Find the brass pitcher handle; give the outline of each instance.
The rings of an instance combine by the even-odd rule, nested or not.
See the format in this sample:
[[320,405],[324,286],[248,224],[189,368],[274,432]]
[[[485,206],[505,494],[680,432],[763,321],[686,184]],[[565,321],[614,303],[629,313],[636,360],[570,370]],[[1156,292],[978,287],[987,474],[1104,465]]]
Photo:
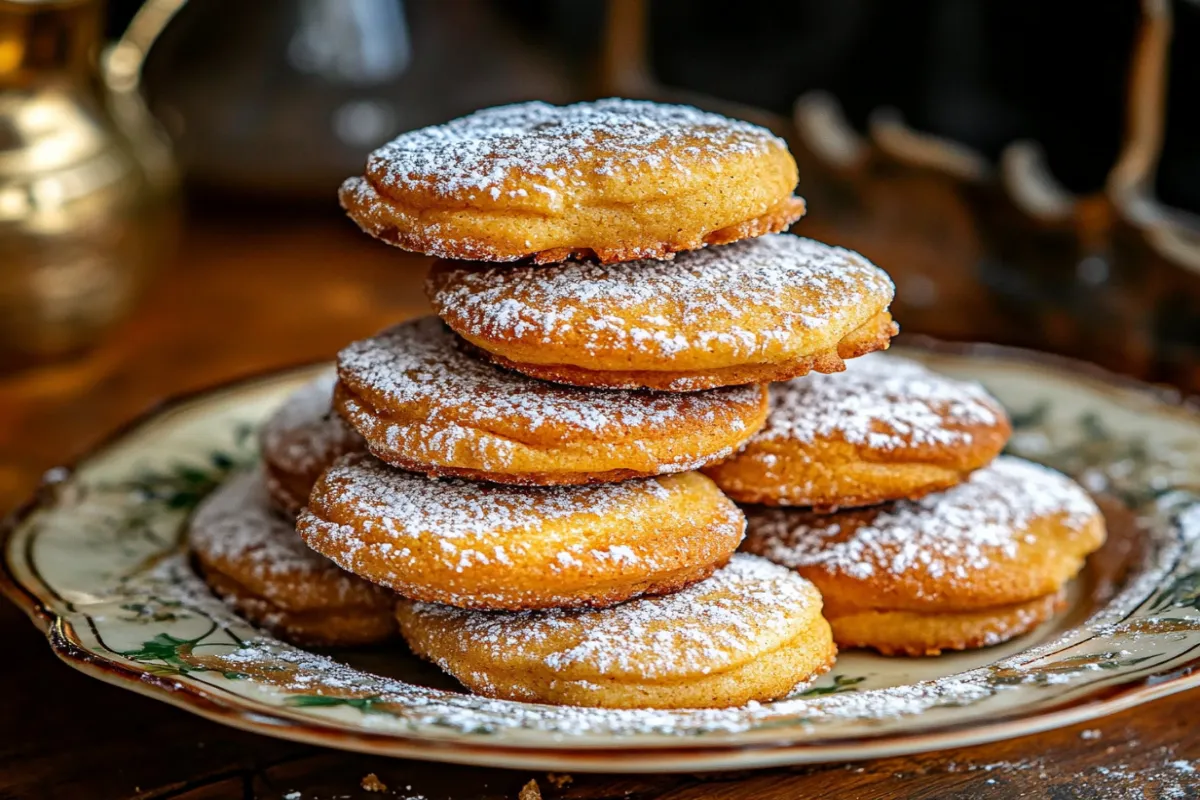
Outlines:
[[109,111],[136,147],[141,162],[151,182],[164,192],[173,192],[178,184],[179,177],[173,157],[170,140],[149,111],[141,93],[142,71],[147,55],[158,38],[187,0],[146,0],[137,12],[122,36],[101,53],[100,62],[101,78],[108,92]]
[[113,91],[124,92],[136,90],[140,84],[142,67],[153,44],[188,0],[146,0],[136,13],[124,33],[103,55],[101,64],[106,84]]

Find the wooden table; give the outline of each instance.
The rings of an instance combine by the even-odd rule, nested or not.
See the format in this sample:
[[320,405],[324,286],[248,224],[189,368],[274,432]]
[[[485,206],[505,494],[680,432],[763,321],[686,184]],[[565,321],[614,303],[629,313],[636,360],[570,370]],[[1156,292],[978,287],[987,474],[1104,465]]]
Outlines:
[[[1058,798],[1200,797],[1200,690],[1178,695],[1095,723],[987,746],[847,765],[702,776],[568,776],[408,762],[322,750],[226,729],[155,701],[94,681],[57,662],[37,630],[12,605],[0,602],[4,699],[0,704],[0,798],[277,798],[298,791],[303,798],[515,798],[532,779],[545,798],[973,798],[1053,797]],[[424,262],[366,240],[334,214],[244,223],[255,214],[191,220],[176,264],[171,265],[135,317],[97,350],[76,361],[0,378],[0,510],[12,509],[30,492],[44,469],[76,458],[113,428],[166,397],[272,368],[330,356],[345,343],[426,308],[420,287]],[[359,783],[372,772],[389,788],[384,794],[366,793]]]

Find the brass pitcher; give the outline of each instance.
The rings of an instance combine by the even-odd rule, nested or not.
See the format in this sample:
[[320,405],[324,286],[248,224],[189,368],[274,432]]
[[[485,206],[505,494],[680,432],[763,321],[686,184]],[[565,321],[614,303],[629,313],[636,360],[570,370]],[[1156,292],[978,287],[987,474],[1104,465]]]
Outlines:
[[130,44],[107,51],[103,70],[100,0],[0,0],[0,370],[79,352],[128,313],[173,244],[177,227],[176,183],[164,139],[158,135],[137,94],[138,48]]

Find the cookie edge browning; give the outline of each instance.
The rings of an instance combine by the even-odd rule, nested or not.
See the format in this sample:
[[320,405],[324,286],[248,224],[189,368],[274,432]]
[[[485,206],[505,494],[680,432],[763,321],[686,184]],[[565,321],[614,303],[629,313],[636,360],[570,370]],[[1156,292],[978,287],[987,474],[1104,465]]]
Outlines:
[[711,370],[681,372],[663,371],[620,371],[592,370],[566,365],[546,365],[515,362],[484,349],[473,342],[465,341],[464,346],[472,352],[497,365],[540,380],[584,388],[628,390],[649,390],[682,393],[732,386],[783,381],[813,372],[834,373],[844,371],[846,360],[889,348],[891,340],[900,331],[888,310],[883,310],[842,338],[834,349],[776,363],[739,365]]
[[394,601],[372,605],[355,605],[317,610],[295,611],[286,609],[274,602],[251,591],[233,577],[205,562],[197,554],[198,570],[212,592],[249,622],[292,644],[319,647],[349,647],[375,644],[390,640],[398,634],[398,628],[394,615]]
[[832,514],[842,510],[859,509],[897,500],[915,500],[951,488],[966,479],[976,467],[961,470],[939,465],[912,462],[883,464],[864,461],[836,464],[829,472],[837,477],[832,479],[844,482],[851,477],[857,489],[850,491],[832,489],[824,492],[802,492],[782,486],[776,488],[754,480],[748,481],[730,472],[739,466],[735,457],[701,468],[703,473],[714,480],[725,493],[740,504],[803,509],[822,514]]
[[[968,432],[970,439],[952,445],[936,444],[912,445],[883,449],[850,443],[838,435],[807,442],[781,441],[749,442],[736,455],[701,469],[727,494],[739,503],[789,507],[807,507],[818,513],[832,513],[842,509],[859,508],[902,499],[913,500],[948,489],[967,479],[973,472],[990,464],[1001,453],[1013,430],[1007,414],[998,402],[990,402],[997,424],[955,425],[955,430]],[[807,472],[816,477],[806,478],[809,488],[815,484],[827,491],[802,490],[799,477],[787,478]],[[771,481],[767,472],[780,476]]]
[[[184,535],[187,548],[201,567],[222,574],[242,587],[245,594],[261,597],[286,611],[300,613],[334,607],[327,598],[340,597],[342,606],[384,607],[392,601],[379,587],[355,577],[304,545],[296,531],[294,521],[282,516],[272,507],[266,494],[264,472],[257,466],[251,469],[235,471],[201,500],[186,523]],[[271,556],[270,562],[261,557],[265,551]],[[282,564],[280,559],[289,559],[288,565]],[[236,502],[241,492],[243,502]]]
[[[788,193],[762,211],[740,220],[717,225],[709,230],[698,229],[694,234],[671,241],[653,240],[637,241],[629,236],[614,244],[564,245],[531,248],[527,239],[517,242],[469,236],[448,239],[432,232],[446,225],[441,216],[461,212],[462,208],[428,209],[415,208],[375,186],[365,175],[347,178],[338,189],[340,206],[363,232],[380,241],[403,250],[427,256],[459,260],[506,263],[527,260],[538,265],[574,259],[613,263],[645,259],[670,260],[677,253],[782,232],[803,217],[807,210],[804,198],[792,194],[796,181],[796,167],[787,153],[793,175]],[[476,209],[481,215],[502,213]],[[516,212],[511,212],[517,216],[529,216]]]
[[845,649],[862,648],[875,650],[886,656],[937,656],[946,651],[961,651],[996,645],[1028,633],[1066,608],[1067,600],[1065,587],[1057,591],[1019,603],[956,612],[950,611],[927,613],[897,610],[858,610],[842,615],[826,610],[837,646]]
[[[622,482],[627,480],[684,473],[721,460],[737,450],[765,424],[769,408],[766,385],[760,387],[758,402],[753,414],[737,415],[740,404],[729,402],[729,416],[741,422],[741,430],[728,424],[725,439],[702,455],[680,454],[675,462],[659,459],[654,469],[639,470],[622,467],[572,471],[539,469],[504,471],[463,464],[435,463],[433,459],[412,458],[412,437],[386,435],[389,427],[431,426],[433,417],[425,409],[417,408],[412,421],[402,420],[402,409],[383,413],[344,380],[339,379],[334,392],[334,406],[338,414],[364,438],[367,448],[376,458],[400,469],[422,473],[430,477],[456,477],[499,484],[521,486],[581,485]],[[471,433],[476,439],[475,444],[491,439],[502,439],[506,446],[521,445],[527,460],[553,463],[556,443],[541,444],[520,441],[450,419],[446,424]],[[628,442],[596,442],[595,447],[599,452],[590,457],[597,460],[607,460],[614,449],[628,444],[640,458],[648,458],[647,443],[657,443],[660,449],[668,449],[679,444],[684,438],[678,431],[669,431],[652,438],[643,435]],[[714,429],[710,427],[689,432],[692,437],[710,438]],[[429,439],[438,432],[425,432]],[[462,460],[451,457],[442,461]]]
[[[528,570],[528,582],[517,581],[517,566],[510,562],[483,571],[494,573],[469,590],[460,585],[464,575],[449,564],[408,568],[409,576],[401,575],[385,561],[373,559],[377,563],[365,566],[360,547],[352,558],[333,544],[334,532],[341,528],[363,529],[363,524],[329,519],[323,496],[327,490],[325,475],[315,487],[308,506],[297,520],[297,531],[308,546],[352,574],[412,600],[482,611],[522,611],[555,608],[604,608],[642,596],[672,594],[702,580],[727,563],[745,535],[745,518],[740,509],[703,475],[693,472],[647,479],[676,482],[692,475],[704,482],[694,488],[711,494],[712,505],[706,519],[697,521],[696,515],[689,516],[685,530],[655,529],[652,539],[668,536],[692,540],[689,554],[672,565],[618,581],[576,578],[574,588],[551,590],[544,573],[551,571],[550,558]],[[581,561],[581,572],[608,578],[598,558],[592,565]],[[454,581],[448,585],[432,585],[436,572]],[[668,521],[679,524],[684,520],[667,513]],[[428,530],[420,534],[436,538],[438,532]],[[712,555],[703,561],[699,559],[706,551]],[[504,487],[492,487],[494,491],[505,491]],[[529,536],[527,530],[514,535]],[[676,491],[687,491],[686,485]]]
[[822,616],[819,602],[814,604],[812,616],[802,630],[766,653],[758,653],[724,670],[676,680],[636,682],[599,678],[561,680],[549,664],[534,687],[529,686],[530,671],[516,667],[486,670],[455,667],[462,654],[444,651],[437,644],[459,640],[438,626],[426,626],[413,603],[404,599],[397,603],[396,616],[402,636],[416,655],[438,666],[475,694],[496,699],[587,707],[630,709],[677,709],[738,707],[752,701],[763,702],[779,699],[833,668],[838,651],[829,622]]
[[[1079,529],[1052,534],[1053,554],[1038,561],[1043,568],[1037,576],[1030,567],[1031,544],[1025,539],[1038,529],[1061,525],[1063,512],[1036,518],[1013,539],[1018,542],[1018,553],[999,568],[972,569],[972,579],[967,586],[953,586],[950,592],[909,583],[900,575],[881,581],[875,577],[857,578],[817,565],[800,566],[794,570],[819,588],[828,605],[845,613],[851,611],[903,611],[917,613],[964,612],[1023,603],[1057,592],[1083,569],[1089,556],[1102,546],[1106,538],[1104,514],[1097,510]],[[742,550],[771,559],[761,535],[755,532],[752,513]],[[872,508],[842,512],[855,515],[874,513]],[[842,600],[853,597],[853,603]]]

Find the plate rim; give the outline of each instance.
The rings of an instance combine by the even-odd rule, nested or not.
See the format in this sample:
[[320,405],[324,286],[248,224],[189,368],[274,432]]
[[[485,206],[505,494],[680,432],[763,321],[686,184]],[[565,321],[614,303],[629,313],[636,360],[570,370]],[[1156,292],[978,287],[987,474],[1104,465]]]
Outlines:
[[[1058,707],[1030,714],[1005,716],[988,723],[950,723],[914,733],[832,739],[820,743],[800,742],[787,737],[748,744],[733,742],[680,746],[647,747],[615,741],[613,746],[552,748],[542,745],[518,746],[481,740],[439,739],[395,732],[349,731],[335,724],[270,716],[217,697],[198,687],[184,684],[94,654],[72,637],[72,621],[51,608],[37,590],[16,576],[9,542],[25,520],[54,502],[57,486],[75,476],[78,466],[100,455],[141,426],[169,412],[216,394],[313,369],[330,361],[319,358],[245,374],[155,401],[96,441],[66,465],[47,469],[34,492],[0,521],[0,592],[18,607],[45,636],[52,652],[63,662],[86,675],[236,729],[308,744],[377,755],[506,768],[567,769],[583,772],[609,771],[614,757],[620,756],[622,772],[638,772],[752,768],[860,760],[913,754],[1000,741],[1090,721],[1200,686],[1200,654],[1163,675],[1151,674],[1125,684],[1103,687]],[[969,357],[1053,369],[1085,381],[1095,389],[1132,393],[1159,404],[1164,411],[1200,420],[1200,398],[1161,384],[1152,384],[1079,359],[1022,348],[979,342],[948,342],[925,336],[905,336],[899,346],[939,355]]]

